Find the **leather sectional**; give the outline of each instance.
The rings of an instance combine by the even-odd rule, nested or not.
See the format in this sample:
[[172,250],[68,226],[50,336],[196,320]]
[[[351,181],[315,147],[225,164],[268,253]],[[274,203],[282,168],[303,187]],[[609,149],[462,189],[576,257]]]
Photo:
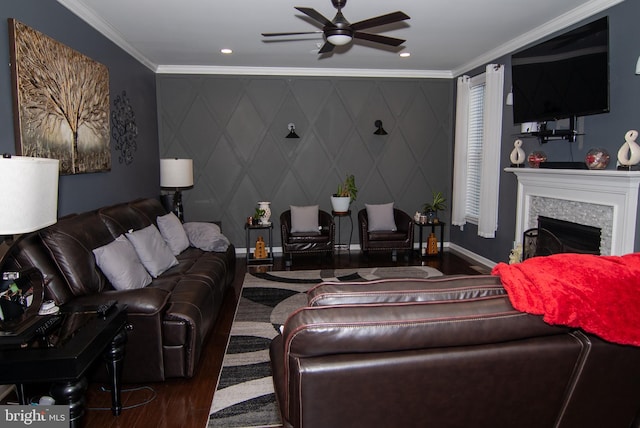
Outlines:
[[120,290],[114,289],[96,263],[92,250],[112,242],[117,237],[131,230],[137,231],[155,223],[158,217],[167,214],[159,200],[151,199],[139,199],[63,218],[53,225],[34,233],[23,235],[16,245],[4,268],[15,269],[38,267],[45,277],[45,299],[53,299],[58,305],[75,306],[91,306],[114,300],[128,306],[128,320],[132,327],[128,334],[123,376],[123,382],[139,382],[162,381],[169,378],[193,377],[205,338],[214,325],[226,291],[232,284],[235,273],[235,250],[232,244],[223,252],[204,251],[191,246],[176,256],[178,264],[152,280],[151,284],[143,288]]
[[294,312],[285,323],[283,333],[273,340],[270,351],[276,395],[285,427],[421,427],[532,428],[549,427],[566,428],[637,427],[640,404],[640,348],[613,344],[576,329],[546,324],[541,317],[514,310],[498,277],[481,275],[427,279],[383,280],[361,283],[324,283],[309,291],[307,306]]

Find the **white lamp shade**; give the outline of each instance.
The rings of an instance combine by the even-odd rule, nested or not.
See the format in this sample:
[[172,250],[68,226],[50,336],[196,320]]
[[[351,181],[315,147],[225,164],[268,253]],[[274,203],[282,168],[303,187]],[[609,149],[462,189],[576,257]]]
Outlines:
[[57,219],[59,167],[59,160],[40,158],[13,156],[9,158],[0,158],[0,185],[2,189],[0,200],[0,235],[7,235],[20,234],[35,231],[55,223]]
[[193,186],[193,163],[192,159],[173,159],[160,159],[160,186],[164,188],[185,188]]
[[640,75],[640,56],[637,61],[636,66],[635,74]]

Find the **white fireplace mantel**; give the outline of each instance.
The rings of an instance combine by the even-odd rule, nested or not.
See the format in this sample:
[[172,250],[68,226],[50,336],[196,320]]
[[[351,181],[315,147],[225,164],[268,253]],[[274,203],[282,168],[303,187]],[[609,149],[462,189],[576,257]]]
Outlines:
[[635,243],[635,235],[638,200],[638,190],[640,183],[640,172],[632,171],[604,170],[578,170],[556,169],[526,168],[505,168],[506,172],[514,173],[518,180],[516,224],[516,242],[521,242],[523,232],[529,228],[534,221],[529,218],[532,198],[539,197],[607,206],[612,208],[613,215],[611,219],[611,246],[602,254],[620,255],[633,252]]

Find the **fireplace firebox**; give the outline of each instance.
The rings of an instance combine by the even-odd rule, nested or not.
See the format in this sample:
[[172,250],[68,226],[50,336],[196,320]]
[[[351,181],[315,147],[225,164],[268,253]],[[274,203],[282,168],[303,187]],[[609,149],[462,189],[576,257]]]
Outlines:
[[523,247],[523,259],[535,256],[549,255],[559,253],[571,253],[600,254],[601,238],[601,228],[543,216],[538,216],[538,227],[524,232]]

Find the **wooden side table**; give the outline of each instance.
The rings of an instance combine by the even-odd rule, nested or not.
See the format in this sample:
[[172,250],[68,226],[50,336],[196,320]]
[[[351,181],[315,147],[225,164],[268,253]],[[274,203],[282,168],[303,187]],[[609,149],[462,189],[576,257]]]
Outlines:
[[[273,254],[273,239],[272,235],[273,229],[273,223],[266,225],[258,224],[260,225],[249,225],[247,222],[244,227],[245,227],[246,239],[246,260],[247,264],[254,263],[259,264],[261,263],[266,264],[272,264],[274,259]],[[250,251],[251,245],[251,231],[260,231],[265,229],[268,233],[268,239],[269,253],[267,257],[259,259],[254,258]]]
[[0,347],[0,384],[16,384],[19,400],[23,405],[27,405],[23,384],[52,382],[50,393],[58,404],[68,404],[70,408],[70,428],[79,427],[81,419],[85,412],[84,405],[84,395],[88,385],[86,373],[96,360],[102,357],[106,363],[112,386],[112,413],[117,416],[122,412],[121,393],[121,375],[125,349],[127,320],[125,305],[115,305],[104,317],[98,314],[95,307],[81,307],[63,308],[59,316],[64,318],[60,325],[45,336],[38,337],[22,348]]
[[443,251],[444,233],[444,228],[447,223],[440,221],[439,222],[427,223],[421,223],[417,222],[413,223],[419,228],[419,256],[422,257],[423,234],[423,230],[426,226],[431,229],[431,233],[435,233],[437,225],[440,229],[440,249],[438,255],[442,256]]

